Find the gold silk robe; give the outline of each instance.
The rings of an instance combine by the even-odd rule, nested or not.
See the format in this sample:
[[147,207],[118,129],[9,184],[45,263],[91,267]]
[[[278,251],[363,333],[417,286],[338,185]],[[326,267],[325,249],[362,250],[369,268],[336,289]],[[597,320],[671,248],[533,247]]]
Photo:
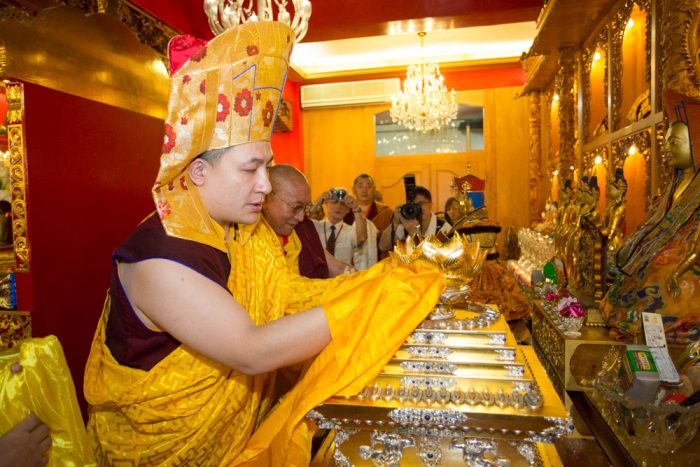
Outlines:
[[[257,324],[263,324],[291,313],[323,303],[333,340],[315,359],[300,384],[288,394],[270,417],[265,418],[271,406],[275,373],[247,376],[209,359],[182,345],[147,372],[118,365],[106,346],[104,332],[109,309],[107,302],[95,336],[86,369],[84,394],[91,405],[88,433],[99,463],[126,465],[224,465],[265,459],[261,465],[308,465],[310,436],[302,415],[331,395],[348,387],[356,391],[377,372],[436,302],[443,285],[439,275],[432,273],[415,274],[403,268],[386,273],[384,264],[345,279],[317,280],[304,278],[290,273],[277,237],[264,220],[252,226],[242,226],[230,241],[231,273],[228,287]],[[255,431],[264,418],[263,430]]]

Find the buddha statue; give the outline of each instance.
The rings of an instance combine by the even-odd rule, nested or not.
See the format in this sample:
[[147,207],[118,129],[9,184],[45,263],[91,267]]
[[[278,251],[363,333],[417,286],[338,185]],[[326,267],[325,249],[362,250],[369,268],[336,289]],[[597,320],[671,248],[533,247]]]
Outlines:
[[624,238],[624,226],[626,206],[626,197],[627,185],[622,168],[616,168],[614,177],[608,181],[606,188],[606,195],[607,203],[604,211],[603,220],[603,227],[601,231],[602,235],[607,239],[607,251],[612,254],[619,249]]
[[565,233],[568,227],[575,218],[577,207],[573,194],[571,180],[566,180],[559,192],[559,198],[560,204],[557,213],[557,218],[553,234],[555,241],[555,247],[558,255],[562,257],[565,244]]
[[[499,260],[499,254],[497,250],[497,235],[501,230],[501,226],[496,222],[488,218],[488,213],[485,205],[476,208],[470,196],[476,186],[483,191],[486,182],[471,175],[454,179],[454,195],[460,208],[461,216],[455,222],[450,233],[457,232],[464,236],[471,242],[478,242],[481,249],[487,252],[486,260],[481,270],[474,278],[470,284],[469,300],[474,302],[496,304],[506,320],[510,321],[522,318],[529,314],[529,307],[526,299],[518,283]],[[469,179],[469,183],[464,182]]]
[[665,139],[664,150],[671,155],[674,173],[671,183],[651,207],[645,220],[636,231],[625,240],[607,267],[615,279],[601,303],[601,311],[615,338],[628,341],[639,339],[641,312],[654,312],[662,315],[668,341],[681,343],[698,340],[700,333],[700,194],[700,153],[694,153],[693,148],[700,148],[700,101],[671,91],[665,91],[664,102],[670,123]]
[[591,292],[593,287],[592,281],[593,271],[593,244],[586,237],[586,230],[593,230],[597,231],[600,226],[598,207],[600,192],[596,175],[590,178],[583,176],[577,192],[577,198],[579,203],[578,220],[572,233],[569,238],[565,249],[570,267],[569,275],[573,287],[581,291]]

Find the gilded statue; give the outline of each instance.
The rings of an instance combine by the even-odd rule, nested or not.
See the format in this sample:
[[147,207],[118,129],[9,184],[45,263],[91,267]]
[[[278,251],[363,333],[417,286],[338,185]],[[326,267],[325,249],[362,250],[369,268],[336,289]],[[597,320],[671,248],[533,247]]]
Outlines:
[[555,247],[558,255],[562,257],[565,244],[565,233],[567,229],[575,219],[578,207],[573,195],[571,180],[566,180],[559,192],[559,207],[557,213],[557,218],[553,234],[555,241]]
[[671,123],[666,134],[664,149],[670,155],[674,170],[673,179],[662,195],[655,201],[642,224],[621,246],[608,268],[615,280],[601,304],[601,309],[614,337],[628,341],[636,338],[641,331],[639,324],[641,312],[653,312],[662,314],[668,341],[680,343],[697,340],[700,335],[700,176],[700,153],[692,151],[700,146],[700,101],[671,91],[665,91],[664,96],[666,111]]
[[569,259],[569,276],[573,287],[583,291],[592,291],[593,263],[593,254],[594,244],[587,232],[596,230],[600,227],[598,205],[600,193],[596,175],[590,178],[583,176],[577,191],[577,197],[579,204],[579,217],[574,229],[568,240],[565,250]]
[[498,260],[499,256],[496,240],[501,227],[497,222],[489,219],[486,206],[475,208],[469,195],[473,186],[462,181],[474,176],[466,176],[461,178],[455,178],[454,193],[460,212],[460,216],[454,223],[451,233],[458,232],[471,242],[478,242],[481,249],[487,253],[486,259],[480,272],[473,280],[470,285],[469,300],[480,303],[492,303],[498,305],[499,310],[506,320],[513,320],[522,318],[529,314],[529,307],[521,289],[519,285],[508,271]]
[[622,244],[624,237],[624,226],[626,207],[626,197],[627,185],[622,168],[616,168],[614,177],[608,181],[606,189],[606,195],[607,203],[604,211],[603,220],[603,227],[601,231],[602,235],[607,239],[607,248],[608,252],[612,253],[619,249]]

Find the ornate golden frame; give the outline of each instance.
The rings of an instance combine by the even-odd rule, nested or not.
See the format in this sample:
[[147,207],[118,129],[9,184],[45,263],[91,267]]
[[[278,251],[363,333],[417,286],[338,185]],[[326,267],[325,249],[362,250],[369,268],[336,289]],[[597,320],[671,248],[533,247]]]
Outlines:
[[661,43],[661,74],[663,82],[663,89],[675,90],[688,95],[700,95],[700,15],[697,0],[676,0],[663,2],[661,31],[663,39]]
[[645,160],[646,179],[645,188],[645,196],[649,199],[652,195],[652,179],[651,140],[651,128],[646,128],[640,132],[630,135],[612,142],[612,155],[611,157],[612,167],[623,167],[624,161],[628,154],[627,148],[634,144],[639,152],[642,154]]
[[647,87],[651,89],[651,40],[652,22],[651,0],[628,0],[617,12],[611,26],[610,46],[611,82],[610,92],[611,104],[611,112],[609,130],[614,131],[620,128],[620,123],[622,96],[623,64],[622,47],[625,30],[635,4],[646,14],[645,58],[645,80]]
[[541,133],[542,129],[541,108],[541,96],[539,91],[534,91],[528,95],[528,108],[530,151],[528,166],[529,170],[530,194],[529,204],[530,208],[529,218],[532,223],[538,222],[540,218],[542,185],[541,181],[543,176],[541,155],[542,147],[542,137]]
[[575,96],[575,81],[576,57],[574,49],[570,48],[560,49],[559,64],[559,71],[555,79],[555,89],[559,96],[559,113],[558,117],[559,123],[559,170],[564,179],[573,177],[571,167],[575,167],[577,159],[575,149],[577,140],[576,131],[576,114],[577,108]]
[[8,106],[8,136],[12,205],[14,246],[16,263],[15,271],[29,271],[30,263],[27,227],[26,188],[26,150],[24,142],[24,115],[23,84],[16,82],[5,83],[6,95]]
[[[584,152],[582,156],[582,165],[581,169],[588,170],[593,164],[596,155],[600,155],[602,159],[607,172],[610,173],[611,169],[610,156],[609,158],[610,151],[608,143],[600,146],[590,149]],[[605,188],[601,188],[602,191]]]
[[[606,53],[606,71],[604,74],[604,99],[609,91],[608,75],[607,71],[609,59],[608,37],[608,29],[606,27],[602,29],[597,38],[589,47],[584,48],[580,57],[581,71],[581,75],[582,108],[582,115],[583,131],[582,140],[588,142],[595,139],[595,135],[590,133],[590,112],[591,90],[590,73],[592,66],[593,58],[598,47],[601,47]],[[605,113],[607,117],[607,107]]]

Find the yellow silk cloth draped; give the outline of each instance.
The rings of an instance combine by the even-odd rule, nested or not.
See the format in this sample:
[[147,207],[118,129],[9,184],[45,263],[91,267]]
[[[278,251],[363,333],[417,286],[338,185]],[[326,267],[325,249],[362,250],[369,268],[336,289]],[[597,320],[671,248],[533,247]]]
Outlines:
[[[43,338],[34,338],[23,341],[17,348],[0,353],[0,424],[0,435],[4,434],[32,412],[49,427],[52,444],[48,457],[48,466],[73,466],[80,467],[95,464],[94,458],[88,447],[85,429],[76,396],[75,389],[60,343],[54,335]],[[23,369],[12,373],[11,368],[14,363],[19,363]]]
[[441,276],[435,272],[414,273],[402,267],[386,272],[389,267],[386,261],[357,274],[333,290],[333,297],[323,304],[332,334],[332,341],[314,360],[304,376],[270,413],[248,443],[244,452],[234,461],[232,465],[261,466],[300,466],[310,464],[309,449],[312,432],[304,418],[307,413],[332,395],[353,395],[358,393],[375,377],[401,344],[426,316],[437,301],[443,287]]
[[[259,456],[278,457],[280,436],[292,433],[299,449],[291,451],[298,457],[308,456],[304,423],[300,421],[304,411],[358,379],[353,387],[359,390],[370,375],[376,374],[384,363],[435,303],[442,288],[442,282],[436,273],[416,274],[404,269],[386,272],[384,264],[344,279],[322,281],[302,278],[289,272],[278,238],[263,220],[254,226],[242,226],[236,233],[236,240],[229,242],[231,265],[229,288],[257,324],[263,324],[289,313],[323,304],[333,338],[332,343],[313,362],[300,387],[294,390],[265,422],[264,427],[243,459]],[[109,309],[107,302],[93,342],[86,369],[84,391],[91,406],[88,433],[99,463],[126,465],[229,465],[236,459],[272,405],[275,373],[246,376],[208,359],[182,345],[147,372],[122,366],[115,361],[105,344],[104,329]]]

